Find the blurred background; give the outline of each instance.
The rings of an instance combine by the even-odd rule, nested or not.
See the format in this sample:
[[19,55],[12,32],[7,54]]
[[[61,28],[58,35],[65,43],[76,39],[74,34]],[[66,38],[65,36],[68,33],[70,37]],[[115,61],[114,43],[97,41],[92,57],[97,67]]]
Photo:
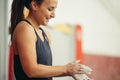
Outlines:
[[[58,6],[56,10],[56,18],[51,20],[48,26],[46,27],[42,27],[45,28],[49,31],[51,35],[52,43],[51,47],[53,55],[53,65],[62,65],[67,64],[67,63],[77,59],[80,59],[82,64],[84,64],[92,68],[93,70],[92,74],[89,76],[95,80],[120,80],[120,4],[120,0],[58,0]],[[15,76],[11,73],[12,71],[11,67],[12,65],[11,61],[11,56],[9,46],[10,40],[10,36],[8,32],[8,29],[10,25],[10,16],[11,10],[10,12],[11,4],[12,0],[0,0],[0,80],[15,80],[11,77]],[[63,77],[59,78],[54,78],[54,80],[73,80],[72,78],[68,77]]]

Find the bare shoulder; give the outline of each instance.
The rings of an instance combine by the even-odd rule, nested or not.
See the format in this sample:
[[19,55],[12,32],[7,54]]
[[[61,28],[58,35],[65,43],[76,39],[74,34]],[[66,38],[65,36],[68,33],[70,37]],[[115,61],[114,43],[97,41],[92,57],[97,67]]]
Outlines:
[[14,34],[20,34],[18,33],[22,34],[26,33],[33,34],[34,30],[34,29],[31,25],[24,21],[22,21],[19,23],[18,24],[14,32]]
[[21,31],[25,32],[23,31],[34,31],[33,27],[31,25],[24,21],[20,21],[22,22],[18,23],[17,28],[16,26],[15,33],[17,30],[17,32]]
[[14,32],[14,37],[17,38],[24,38],[22,39],[27,38],[31,38],[35,39],[35,36],[34,29],[31,25],[24,21],[21,21],[17,26]]

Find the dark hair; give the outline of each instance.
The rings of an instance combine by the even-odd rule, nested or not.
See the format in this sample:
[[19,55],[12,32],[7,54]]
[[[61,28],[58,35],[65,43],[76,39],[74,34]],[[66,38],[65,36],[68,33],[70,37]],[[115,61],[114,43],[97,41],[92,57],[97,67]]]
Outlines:
[[[12,39],[12,36],[17,24],[22,20],[24,19],[24,15],[23,10],[24,12],[24,6],[29,9],[30,9],[30,6],[29,6],[32,1],[33,0],[13,0],[11,8],[11,19],[10,20],[11,24],[9,32],[10,32],[11,36]],[[41,5],[41,3],[45,0],[35,0],[36,2],[37,3]]]

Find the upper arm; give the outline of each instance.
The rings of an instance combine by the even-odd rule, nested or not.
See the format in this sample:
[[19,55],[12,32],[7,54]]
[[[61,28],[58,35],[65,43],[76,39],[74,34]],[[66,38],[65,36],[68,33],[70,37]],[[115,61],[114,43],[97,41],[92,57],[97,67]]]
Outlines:
[[14,38],[16,45],[18,51],[17,51],[19,55],[20,59],[23,69],[25,72],[29,72],[30,69],[34,67],[36,66],[34,65],[37,65],[36,50],[36,45],[35,47],[36,43],[36,38],[35,37],[33,28],[30,26],[22,25],[18,25],[16,29],[14,34]]

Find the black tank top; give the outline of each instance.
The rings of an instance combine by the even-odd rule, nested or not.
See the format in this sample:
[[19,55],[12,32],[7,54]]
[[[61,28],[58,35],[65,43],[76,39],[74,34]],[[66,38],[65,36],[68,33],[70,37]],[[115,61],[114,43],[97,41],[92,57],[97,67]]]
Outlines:
[[[52,65],[52,56],[50,47],[48,41],[48,39],[43,29],[41,27],[40,29],[42,30],[42,34],[44,38],[44,42],[41,40],[35,29],[34,30],[37,38],[36,47],[37,62],[38,64],[51,65]],[[16,79],[17,80],[52,80],[51,76],[50,78],[30,78],[25,74],[21,65],[21,64],[20,60],[19,55],[14,55],[14,71]],[[22,20],[25,21],[28,23],[32,26],[32,24],[27,20]]]

